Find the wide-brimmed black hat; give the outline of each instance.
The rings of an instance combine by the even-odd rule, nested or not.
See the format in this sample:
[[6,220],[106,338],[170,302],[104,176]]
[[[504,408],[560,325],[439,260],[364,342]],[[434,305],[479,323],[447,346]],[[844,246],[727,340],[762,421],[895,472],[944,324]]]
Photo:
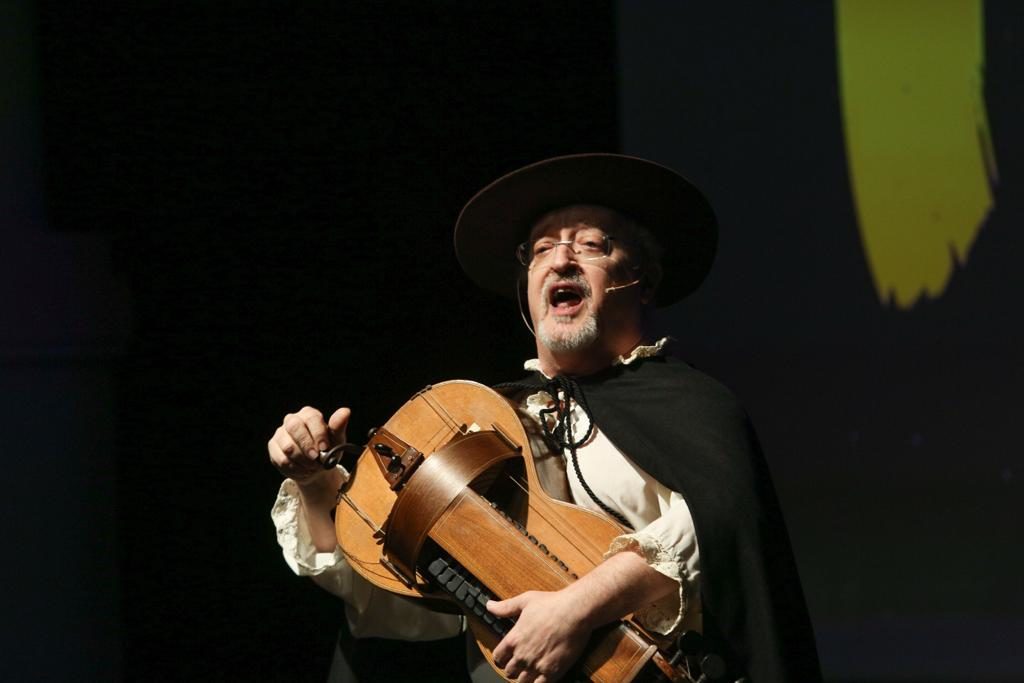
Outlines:
[[662,260],[663,276],[656,295],[656,305],[665,306],[680,300],[698,287],[709,271],[717,246],[717,223],[710,204],[699,190],[675,171],[647,160],[618,154],[593,153],[555,157],[520,168],[496,180],[477,193],[464,207],[455,225],[455,247],[458,260],[471,279],[485,289],[511,297],[521,268],[515,256],[516,246],[526,239],[531,228],[540,217],[553,210],[575,204],[601,205],[625,214],[650,230],[663,248]]

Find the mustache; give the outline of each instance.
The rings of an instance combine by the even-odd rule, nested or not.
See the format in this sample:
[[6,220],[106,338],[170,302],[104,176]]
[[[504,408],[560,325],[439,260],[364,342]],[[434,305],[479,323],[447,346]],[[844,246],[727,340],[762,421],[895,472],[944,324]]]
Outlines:
[[542,295],[545,302],[550,300],[550,295],[551,289],[557,286],[569,284],[576,286],[584,298],[591,298],[592,292],[589,283],[581,273],[572,273],[563,275],[555,274],[549,275],[545,281],[542,288]]

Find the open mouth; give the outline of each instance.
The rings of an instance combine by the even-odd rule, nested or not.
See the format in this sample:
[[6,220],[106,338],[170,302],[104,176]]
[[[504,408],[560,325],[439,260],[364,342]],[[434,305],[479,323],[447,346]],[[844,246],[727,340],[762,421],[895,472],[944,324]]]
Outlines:
[[572,315],[580,309],[583,303],[584,295],[582,288],[577,285],[570,283],[558,283],[549,287],[548,294],[548,303],[551,310],[555,315]]

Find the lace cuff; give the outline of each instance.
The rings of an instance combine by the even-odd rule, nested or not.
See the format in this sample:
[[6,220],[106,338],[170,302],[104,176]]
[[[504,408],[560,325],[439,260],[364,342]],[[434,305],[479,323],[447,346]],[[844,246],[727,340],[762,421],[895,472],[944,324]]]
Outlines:
[[640,555],[651,568],[676,581],[680,590],[636,611],[634,617],[640,625],[649,630],[664,635],[672,634],[682,623],[688,609],[688,579],[685,565],[680,562],[662,544],[655,536],[641,532],[616,537],[605,554],[606,558],[619,552],[630,551]]
[[463,629],[463,618],[457,615],[430,612],[425,605],[388,592],[371,584],[356,573],[345,560],[343,554],[337,546],[332,552],[318,552],[313,544],[303,508],[303,501],[297,485],[293,480],[287,479],[282,483],[271,513],[285,561],[296,574],[309,577],[321,587],[345,601],[345,611],[351,633],[358,638],[377,637],[407,640],[431,640],[455,636]]
[[292,479],[285,479],[282,483],[271,512],[271,517],[276,527],[277,539],[287,564],[298,576],[318,576],[326,572],[345,566],[344,557],[337,545],[332,552],[318,552],[312,540],[303,508],[303,501],[297,485]]

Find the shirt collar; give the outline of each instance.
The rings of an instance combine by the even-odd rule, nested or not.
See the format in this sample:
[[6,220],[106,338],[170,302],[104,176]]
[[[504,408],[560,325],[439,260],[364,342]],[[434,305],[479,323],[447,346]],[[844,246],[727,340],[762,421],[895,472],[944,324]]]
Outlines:
[[[670,337],[663,337],[650,345],[639,345],[632,350],[628,355],[618,356],[612,363],[613,366],[622,365],[629,365],[637,360],[661,355],[666,344],[670,341]],[[526,361],[523,366],[525,370],[541,372],[539,359],[535,358]]]

